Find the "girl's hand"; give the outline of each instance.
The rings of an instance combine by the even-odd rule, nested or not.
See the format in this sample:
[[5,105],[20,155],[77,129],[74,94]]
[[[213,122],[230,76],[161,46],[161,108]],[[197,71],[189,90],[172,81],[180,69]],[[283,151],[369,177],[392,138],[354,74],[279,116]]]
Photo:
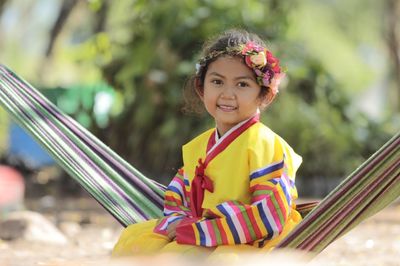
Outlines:
[[167,231],[167,235],[172,242],[176,237],[176,228],[181,221],[182,220],[178,220],[176,221],[175,221],[168,225]]

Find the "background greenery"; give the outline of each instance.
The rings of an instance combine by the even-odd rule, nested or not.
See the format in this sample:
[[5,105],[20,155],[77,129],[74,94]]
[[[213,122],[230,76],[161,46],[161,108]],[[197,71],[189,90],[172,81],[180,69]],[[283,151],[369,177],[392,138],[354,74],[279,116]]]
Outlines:
[[[303,158],[304,162],[298,174],[303,185],[319,180],[338,180],[351,172],[400,129],[400,3],[395,0],[376,1],[372,0],[332,0],[328,1],[306,0],[281,1],[273,0],[124,0],[116,1],[104,0],[10,1],[0,0],[0,62],[7,65],[36,86],[42,88],[86,88],[101,85],[112,89],[113,104],[107,111],[107,117],[98,122],[94,108],[78,107],[70,114],[81,119],[83,109],[85,125],[100,138],[141,171],[157,180],[166,183],[181,164],[181,145],[214,123],[207,115],[198,116],[182,114],[182,89],[186,79],[193,71],[202,43],[210,37],[232,27],[244,28],[262,36],[288,69],[288,75],[275,102],[263,115],[263,122],[286,139]],[[5,114],[0,112],[0,149],[6,150]],[[315,195],[319,192],[307,191]]]

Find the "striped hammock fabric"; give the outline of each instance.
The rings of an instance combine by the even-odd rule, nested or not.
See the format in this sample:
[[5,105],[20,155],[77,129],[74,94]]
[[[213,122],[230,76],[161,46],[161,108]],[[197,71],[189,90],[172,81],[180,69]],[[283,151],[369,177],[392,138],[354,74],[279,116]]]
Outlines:
[[400,134],[397,134],[341,183],[312,210],[303,220],[277,247],[283,247],[294,248],[318,253],[339,237],[353,228],[367,218],[373,215],[397,199],[400,195]]
[[36,90],[5,67],[0,65],[0,102],[17,123],[33,136],[63,168],[108,211],[124,226],[149,219],[162,216],[164,186],[149,179],[144,176],[125,161],[74,120],[62,113],[59,109]]
[[[126,162],[108,147],[75,121],[63,113],[34,88],[11,71],[5,67],[0,65],[0,103],[16,122],[35,138],[71,176],[78,182],[109,212],[124,226],[149,219],[162,216],[164,186],[146,177]],[[277,246],[301,249],[317,253],[321,251],[333,241],[365,219],[376,213],[388,205],[400,196],[400,133],[394,137],[348,177],[343,182],[315,207],[315,203],[299,207],[301,212],[305,213],[314,208],[303,220],[294,231]]]

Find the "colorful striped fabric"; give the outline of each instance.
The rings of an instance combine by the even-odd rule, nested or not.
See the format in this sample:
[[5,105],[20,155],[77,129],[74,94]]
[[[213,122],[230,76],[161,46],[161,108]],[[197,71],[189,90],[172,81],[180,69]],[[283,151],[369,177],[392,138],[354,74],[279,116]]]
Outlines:
[[278,247],[282,248],[286,247],[299,249],[318,253],[324,249],[332,242],[350,230],[364,220],[378,212],[397,199],[400,195],[400,133],[398,133],[340,184],[306,216],[304,220],[280,243]]
[[[176,241],[181,244],[189,244],[209,247],[223,245],[243,244],[248,243],[260,246],[268,240],[276,237],[292,225],[293,217],[299,217],[292,205],[292,201],[297,198],[297,192],[294,186],[295,172],[302,159],[281,138],[265,126],[259,122],[259,114],[237,125],[224,134],[222,138],[218,139],[215,129],[208,130],[200,134],[183,147],[183,158],[184,166],[168,187],[165,196],[164,214],[168,215],[154,230],[159,233],[167,234],[171,223],[176,229]],[[209,175],[212,184],[216,189],[209,193],[201,200],[203,204],[197,204],[194,212],[193,203],[198,203],[196,197],[189,197],[195,189],[195,179],[200,175]],[[207,172],[198,170],[202,167],[206,168],[207,164],[211,165]],[[177,216],[182,216],[180,223],[176,226]],[[227,152],[221,153],[226,147],[230,147]],[[235,168],[225,166],[235,164]],[[197,206],[201,208],[199,213]],[[189,208],[193,213],[188,212]]]
[[66,115],[29,84],[17,76],[5,67],[0,65],[0,101],[2,105],[14,119],[20,125],[36,139],[63,168],[118,220],[125,226],[137,222],[161,216],[162,212],[164,193],[165,187],[147,178],[111,150],[75,121]]
[[[58,162],[74,179],[78,182],[108,211],[125,226],[132,223],[162,216],[163,202],[165,187],[145,177],[116,154],[98,140],[89,132],[59,110],[34,88],[5,67],[0,65],[0,102],[17,123],[26,129]],[[302,249],[317,253],[324,249],[330,243],[365,219],[374,214],[398,198],[400,194],[400,132],[347,178],[314,209],[291,234],[280,243],[279,247],[288,247]],[[208,224],[204,228],[212,228],[225,225],[216,223]],[[217,242],[226,237],[222,234],[214,237],[213,241]]]
[[[187,223],[183,226],[177,228],[177,243],[198,245],[211,247],[212,246],[246,243],[250,243],[257,240],[261,242],[275,237],[283,230],[283,226],[288,218],[291,207],[291,199],[290,192],[291,186],[287,185],[280,176],[283,173],[284,163],[279,164],[275,163],[267,167],[263,168],[263,171],[257,171],[258,180],[250,188],[252,195],[252,205],[247,205],[237,201],[228,201],[218,205],[214,208],[205,210],[204,217],[212,219],[200,219],[192,223]],[[190,187],[184,185],[189,182],[181,169],[173,179],[165,192],[164,216],[156,227],[154,231],[163,234],[167,234],[167,229],[170,224],[178,220],[185,219],[191,215],[190,208],[190,201],[188,197],[190,193]],[[275,173],[279,178],[268,179],[269,173]],[[275,167],[280,164],[280,168]]]
[[189,206],[190,199],[189,196],[189,181],[184,178],[184,174],[182,169],[180,169],[170,183],[165,192],[164,209],[164,217],[160,219],[160,220],[154,231],[161,234],[167,235],[167,229],[170,224],[177,221],[182,219],[191,215],[191,210]]

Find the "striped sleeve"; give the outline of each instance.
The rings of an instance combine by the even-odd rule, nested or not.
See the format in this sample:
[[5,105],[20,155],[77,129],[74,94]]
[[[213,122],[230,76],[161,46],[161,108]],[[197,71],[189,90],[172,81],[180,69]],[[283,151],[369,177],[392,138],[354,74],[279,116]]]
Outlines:
[[[263,239],[271,239],[279,235],[283,228],[288,217],[291,206],[290,189],[280,176],[278,177],[262,181],[268,174],[266,173],[262,176],[254,175],[254,184],[251,188],[252,194],[252,204],[244,204],[238,201],[228,201],[218,205],[211,212],[221,217],[210,219],[206,219],[190,224],[182,224],[177,227],[177,243],[205,246],[209,247],[221,245],[228,245],[249,243]],[[275,164],[270,166],[271,174],[282,172],[283,168],[282,164]]]
[[292,166],[286,162],[286,154],[278,152],[278,153],[270,157],[273,161],[252,171],[249,176],[250,180],[251,204],[247,204],[237,201],[227,201],[207,211],[213,215],[207,219],[191,223],[181,223],[177,228],[177,242],[183,244],[190,244],[210,247],[221,245],[228,245],[250,243],[258,242],[262,243],[266,240],[272,239],[276,237],[281,233],[290,213],[293,199],[294,179],[287,174],[296,172],[288,169]]
[[180,220],[190,215],[190,208],[189,208],[187,188],[189,184],[188,180],[184,177],[183,169],[180,169],[170,183],[167,188],[165,193],[164,204],[164,217],[159,219],[158,223],[154,229],[154,232],[166,235],[167,233],[168,227],[170,224]]

